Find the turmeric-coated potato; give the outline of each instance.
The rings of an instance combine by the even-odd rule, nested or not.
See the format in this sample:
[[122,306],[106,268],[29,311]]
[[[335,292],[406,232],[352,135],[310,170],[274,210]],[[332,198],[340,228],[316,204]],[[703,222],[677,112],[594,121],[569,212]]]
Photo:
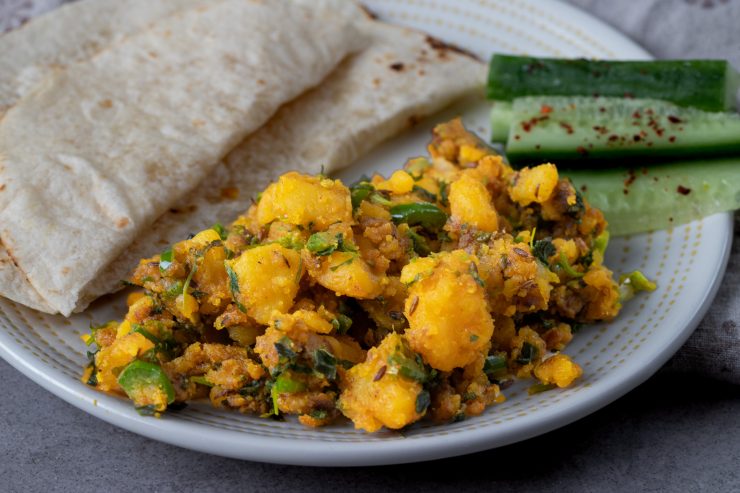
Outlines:
[[352,420],[356,428],[372,432],[376,431],[383,426],[393,429],[399,429],[420,419],[426,409],[417,404],[422,388],[421,383],[402,374],[399,365],[417,365],[400,335],[392,332],[376,347],[369,350],[366,361],[356,365],[350,369],[340,383],[341,393],[339,401],[339,407],[343,414]]
[[[406,334],[411,349],[421,354],[426,362],[434,368],[443,371],[449,371],[470,364],[488,344],[493,333],[493,322],[489,312],[483,280],[478,273],[477,258],[460,250],[440,254],[435,257],[437,264],[431,275],[411,284],[404,312],[409,324]],[[402,279],[409,277],[402,273]]]
[[462,224],[467,224],[481,231],[488,232],[495,232],[498,228],[498,217],[491,201],[491,196],[482,182],[463,172],[459,180],[452,183],[449,194],[449,200],[452,218]]
[[235,300],[245,308],[248,314],[261,324],[269,324],[273,310],[284,314],[291,308],[298,290],[302,266],[300,254],[294,250],[283,247],[277,244],[265,244],[245,251],[233,261],[227,261],[236,279],[230,279],[230,286]]
[[319,261],[318,267],[309,263],[309,275],[321,285],[333,291],[338,295],[344,295],[362,299],[371,299],[380,295],[383,289],[381,278],[373,274],[366,262],[356,253],[348,252],[334,252]]
[[296,172],[290,172],[281,176],[277,182],[270,185],[263,193],[259,203],[258,214],[259,225],[264,225],[276,220],[305,227],[312,226],[314,230],[323,230],[332,224],[338,222],[352,222],[352,207],[349,189],[339,181],[322,177],[302,175]]
[[117,380],[117,372],[126,366],[140,356],[154,347],[154,343],[138,332],[132,332],[119,337],[109,346],[101,348],[95,358],[95,363],[97,382],[97,388],[104,391],[119,391],[121,390]]
[[558,182],[558,174],[556,166],[548,163],[531,168],[526,167],[522,169],[515,175],[513,184],[510,187],[509,191],[511,199],[521,205],[526,206],[533,202],[542,203],[549,199]]
[[544,361],[535,368],[534,372],[536,377],[544,384],[554,384],[561,388],[569,387],[573,381],[581,376],[583,372],[581,367],[576,363],[572,361],[570,357],[562,353],[558,353]]

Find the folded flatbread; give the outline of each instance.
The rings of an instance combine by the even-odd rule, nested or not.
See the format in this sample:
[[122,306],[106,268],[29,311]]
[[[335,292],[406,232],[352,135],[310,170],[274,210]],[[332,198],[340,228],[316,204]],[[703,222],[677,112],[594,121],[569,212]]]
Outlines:
[[[149,27],[151,23],[181,10],[206,4],[207,0],[87,0],[82,0],[63,5],[52,12],[41,16],[15,30],[0,36],[0,118],[51,72],[63,70],[69,64],[86,60],[115,42]],[[51,313],[55,312],[37,292],[0,242],[0,294],[32,308]]]
[[[41,78],[0,120],[0,239],[5,248],[5,256],[43,300],[36,307],[68,315],[80,304],[81,295],[111,261],[173,203],[209,175],[221,157],[261,125],[283,104],[317,83],[347,54],[365,42],[346,8],[336,8],[343,1],[299,2],[284,0],[211,0],[205,5],[182,9],[151,22],[145,29],[124,36],[86,60],[74,62]],[[13,298],[15,284],[0,285],[0,294]]]
[[[378,144],[412,124],[416,119],[433,114],[463,96],[482,88],[485,77],[485,65],[473,58],[419,32],[366,19],[361,25],[371,38],[370,46],[344,62],[321,85],[281,108],[269,122],[231,151],[207,179],[142,233],[87,289],[81,301],[82,309],[96,297],[116,289],[142,258],[146,258],[162,251],[172,244],[213,225],[217,221],[227,224],[247,210],[253,197],[281,174],[291,170],[313,173],[336,170],[349,164]],[[238,197],[231,196],[238,189]]]

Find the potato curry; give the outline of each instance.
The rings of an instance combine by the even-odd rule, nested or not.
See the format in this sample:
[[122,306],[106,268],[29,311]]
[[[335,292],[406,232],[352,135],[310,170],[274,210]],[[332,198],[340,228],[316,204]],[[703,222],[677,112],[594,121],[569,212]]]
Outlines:
[[623,300],[636,291],[655,287],[638,272],[626,277],[620,285],[602,262],[608,238],[605,220],[550,163],[515,171],[456,119],[435,127],[427,156],[412,159],[388,178],[376,175],[349,186],[328,177],[288,173],[267,187],[245,214],[228,227],[217,225],[140,262],[128,283],[144,289],[128,296],[129,309],[123,321],[93,327],[85,342],[96,348],[82,380],[102,391],[126,394],[141,413],[156,415],[195,399],[208,398],[214,406],[267,417],[295,415],[302,424],[314,427],[328,424],[345,415],[361,430],[400,429],[424,418],[447,423],[482,413],[489,406],[504,401],[503,389],[515,378],[534,379],[530,392],[568,387],[583,374],[581,367],[562,352],[581,325],[615,318]]

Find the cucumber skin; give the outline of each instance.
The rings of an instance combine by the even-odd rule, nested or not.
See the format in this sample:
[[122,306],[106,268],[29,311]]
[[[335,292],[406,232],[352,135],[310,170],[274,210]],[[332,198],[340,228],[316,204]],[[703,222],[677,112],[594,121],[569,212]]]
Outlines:
[[[567,176],[593,207],[600,209],[604,213],[612,235],[628,235],[673,227],[717,213],[740,209],[740,158],[726,159],[687,161],[667,163],[647,168],[636,167],[631,170],[625,168],[590,170],[573,170],[561,171],[561,175]],[[691,191],[680,193],[679,186]]]
[[[601,165],[618,163],[639,158],[641,162],[657,162],[675,159],[705,158],[711,156],[731,156],[740,154],[740,115],[735,114],[706,112],[692,108],[685,108],[663,101],[642,99],[545,96],[518,98],[509,106],[497,102],[492,109],[492,140],[502,141],[501,129],[505,127],[505,118],[511,118],[506,139],[506,154],[513,166],[535,165],[545,161],[553,161],[564,167],[592,166],[597,160]],[[550,112],[544,114],[540,111],[546,106]]]
[[595,61],[583,59],[563,59],[524,57],[494,54],[489,65],[487,97],[494,100],[511,100],[526,95],[601,96],[650,98],[667,100],[681,106],[693,107],[709,111],[728,111],[733,109],[740,79],[730,64],[722,60],[605,61]]

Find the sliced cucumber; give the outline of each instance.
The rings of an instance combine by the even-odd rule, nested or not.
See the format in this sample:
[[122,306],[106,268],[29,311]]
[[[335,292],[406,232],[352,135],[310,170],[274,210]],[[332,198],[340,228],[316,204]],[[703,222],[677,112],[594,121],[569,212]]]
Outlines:
[[494,105],[492,112],[496,130],[504,127],[503,121],[510,113],[512,117],[506,141],[506,154],[511,163],[517,165],[538,164],[544,161],[551,161],[564,166],[590,164],[595,160],[622,160],[639,156],[643,160],[664,160],[677,157],[682,158],[733,155],[740,152],[740,114],[716,113],[681,107],[663,101],[639,99],[548,96],[519,98],[514,101],[511,111],[499,105]]
[[511,100],[522,96],[541,95],[584,96],[606,96],[662,99],[682,106],[693,107],[710,111],[724,111],[734,108],[739,81],[737,73],[727,61],[713,60],[611,61],[596,61],[581,59],[559,59],[524,57],[494,54],[489,65],[488,98],[496,100]]
[[672,227],[716,213],[740,209],[740,158],[659,164],[648,168],[584,170],[569,170],[561,172],[572,180],[577,189],[582,191],[591,205],[602,210],[609,224],[609,229],[613,235],[626,235]]

